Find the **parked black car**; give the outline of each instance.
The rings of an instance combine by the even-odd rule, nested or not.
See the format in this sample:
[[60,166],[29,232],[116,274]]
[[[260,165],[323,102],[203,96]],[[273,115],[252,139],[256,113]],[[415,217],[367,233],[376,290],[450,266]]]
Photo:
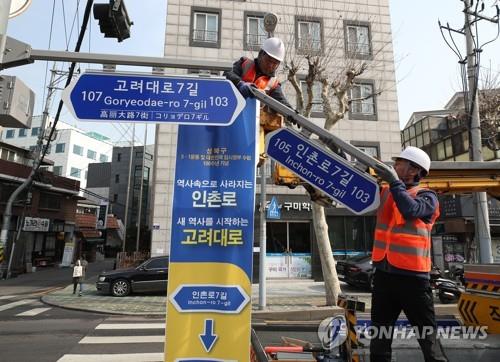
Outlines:
[[337,261],[336,268],[339,279],[351,285],[366,288],[371,290],[373,285],[373,274],[374,270],[372,264],[371,255],[364,255],[356,256],[343,260]]
[[96,290],[119,297],[123,297],[134,292],[165,292],[166,295],[168,275],[168,269],[169,259],[167,255],[160,257],[154,257],[147,260],[135,268],[110,271],[100,274],[96,283]]

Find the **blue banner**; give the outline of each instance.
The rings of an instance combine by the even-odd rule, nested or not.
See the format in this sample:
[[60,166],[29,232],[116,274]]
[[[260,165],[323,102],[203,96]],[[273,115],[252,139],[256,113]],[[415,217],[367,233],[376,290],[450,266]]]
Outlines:
[[255,101],[251,101],[245,110],[230,127],[179,126],[172,223],[172,233],[170,262],[220,262],[233,263],[245,271],[251,280],[251,258],[253,243],[253,209],[255,193],[255,120]]
[[225,127],[179,126],[173,204],[168,290],[165,360],[248,361],[250,338],[251,310],[251,293],[256,166],[258,157],[256,142],[257,135],[256,100],[247,100],[246,107],[232,125]]

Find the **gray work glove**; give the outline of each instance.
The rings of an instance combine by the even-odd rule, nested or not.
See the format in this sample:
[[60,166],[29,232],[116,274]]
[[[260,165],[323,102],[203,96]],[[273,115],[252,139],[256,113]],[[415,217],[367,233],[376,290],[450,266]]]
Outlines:
[[393,166],[381,165],[375,165],[374,168],[377,174],[381,179],[391,185],[394,181],[399,180],[399,177],[396,171]]

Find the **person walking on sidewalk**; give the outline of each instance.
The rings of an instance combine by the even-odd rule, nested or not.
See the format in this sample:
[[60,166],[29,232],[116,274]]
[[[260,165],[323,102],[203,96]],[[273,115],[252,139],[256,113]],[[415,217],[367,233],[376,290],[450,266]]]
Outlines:
[[83,288],[83,281],[85,277],[85,275],[86,269],[88,264],[84,256],[81,261],[80,259],[77,260],[73,269],[73,294],[77,293],[76,292],[77,286],[79,283],[79,296],[82,296]]
[[429,273],[431,269],[431,230],[439,214],[439,204],[435,192],[419,186],[420,179],[428,174],[431,162],[429,156],[421,149],[410,146],[403,150],[399,156],[395,158],[395,165],[388,170],[382,168],[377,170],[378,176],[389,184],[381,187],[381,199],[378,211],[372,255],[372,259],[375,270],[372,297],[371,322],[378,332],[370,341],[370,362],[391,362],[391,348],[394,325],[401,311],[405,313],[415,332],[426,362],[435,361],[448,361],[437,336],[433,296],[429,281]]

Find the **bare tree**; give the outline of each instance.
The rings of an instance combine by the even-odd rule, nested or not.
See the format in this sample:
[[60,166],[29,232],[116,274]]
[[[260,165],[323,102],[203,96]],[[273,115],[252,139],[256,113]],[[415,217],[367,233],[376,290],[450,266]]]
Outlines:
[[[303,14],[304,8],[297,8],[296,14],[305,23],[303,29],[299,29],[295,38],[296,31],[290,28],[287,33],[292,35],[286,42],[287,55],[283,64],[283,69],[289,84],[296,94],[296,110],[306,117],[310,117],[315,107],[321,106],[324,117],[324,128],[331,132],[338,121],[344,118],[353,105],[359,106],[360,102],[372,98],[382,91],[374,89],[371,94],[360,96],[355,95],[352,91],[357,78],[369,70],[376,72],[379,66],[384,66],[383,61],[377,58],[385,46],[390,45],[390,40],[381,41],[378,49],[373,49],[373,44],[369,38],[350,43],[344,50],[344,14],[350,11],[351,15],[357,13],[348,9],[338,15],[327,28],[321,29],[323,33],[319,34],[317,29],[307,27],[308,22],[315,23],[317,18],[312,14]],[[325,207],[333,207],[331,199],[308,184],[302,184],[310,195],[313,202],[312,213],[314,226],[325,284],[326,298],[326,305],[336,305],[338,297],[341,291],[334,260],[325,212]],[[315,88],[319,86],[320,100],[315,99]],[[372,33],[376,31],[378,20],[372,23]],[[332,149],[336,153],[342,154],[342,150]],[[356,20],[355,15],[350,21],[355,24]],[[363,24],[372,19],[365,19]],[[313,3],[309,9],[315,8]]]
[[482,141],[487,147],[494,151],[500,150],[500,146],[499,144],[500,138],[499,134],[500,128],[500,73],[494,73],[491,68],[485,69],[482,73],[481,82],[482,86],[479,92],[479,107]]

